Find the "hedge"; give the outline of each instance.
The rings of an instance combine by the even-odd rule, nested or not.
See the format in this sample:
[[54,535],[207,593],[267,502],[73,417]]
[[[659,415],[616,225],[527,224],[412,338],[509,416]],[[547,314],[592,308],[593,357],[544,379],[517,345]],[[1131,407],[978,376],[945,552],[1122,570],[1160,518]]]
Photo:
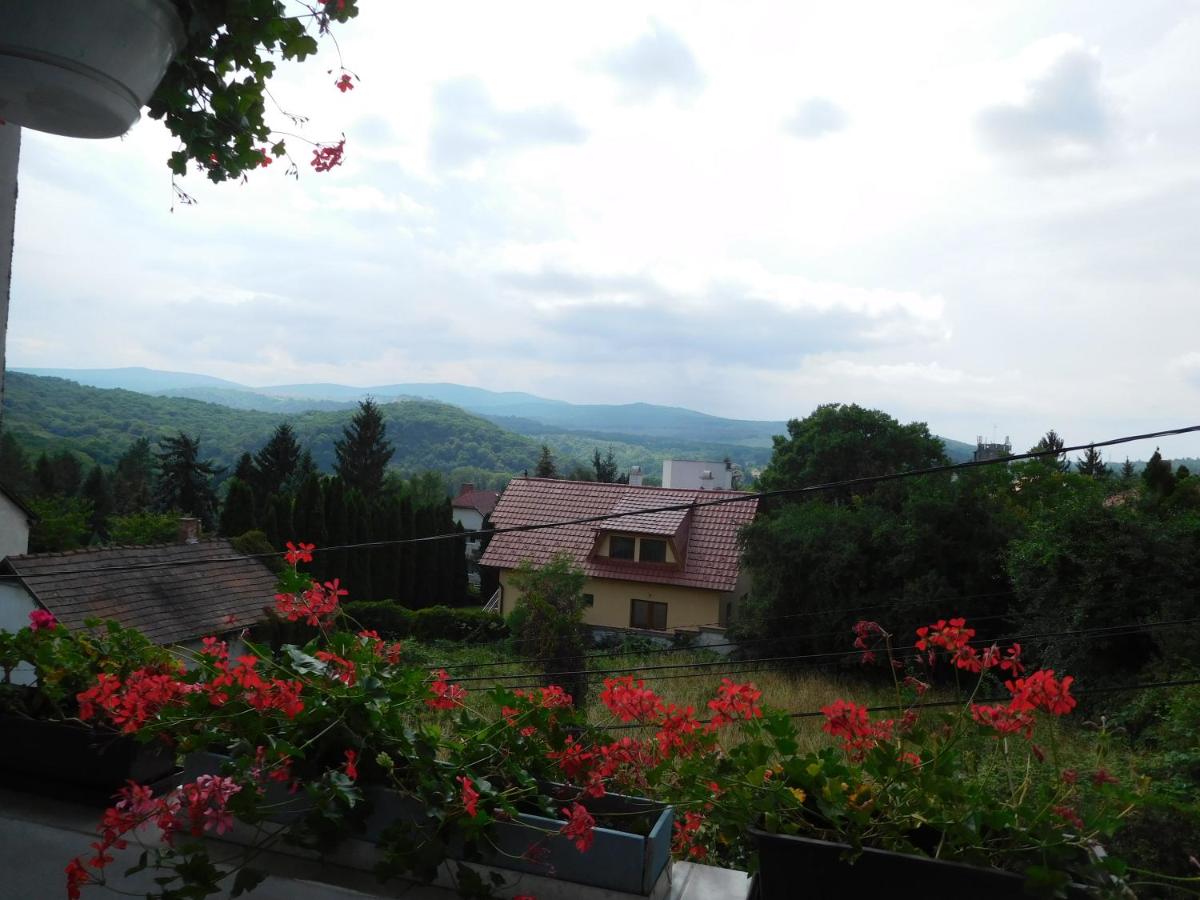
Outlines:
[[365,629],[377,631],[380,636],[389,639],[413,638],[424,641],[449,640],[470,643],[488,643],[502,640],[508,636],[508,629],[501,617],[478,608],[455,608],[440,606],[411,610],[390,601],[357,601],[343,604],[344,611]]

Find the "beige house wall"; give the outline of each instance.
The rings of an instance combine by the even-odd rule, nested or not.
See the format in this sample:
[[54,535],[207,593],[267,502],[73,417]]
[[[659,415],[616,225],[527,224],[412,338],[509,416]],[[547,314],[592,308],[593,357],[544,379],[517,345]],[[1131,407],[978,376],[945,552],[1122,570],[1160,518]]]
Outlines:
[[[632,599],[667,603],[667,630],[723,622],[723,602],[734,595],[709,590],[622,580],[589,578],[582,591],[595,597],[593,606],[585,612],[585,624],[618,628],[630,628],[630,611]],[[500,575],[502,594],[501,613],[508,615],[520,601],[520,592],[511,584],[511,571],[503,571]]]

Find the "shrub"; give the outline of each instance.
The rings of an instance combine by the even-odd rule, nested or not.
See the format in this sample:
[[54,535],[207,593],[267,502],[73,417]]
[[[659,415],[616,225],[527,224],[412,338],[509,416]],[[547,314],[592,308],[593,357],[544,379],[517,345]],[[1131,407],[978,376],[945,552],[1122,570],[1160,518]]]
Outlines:
[[392,640],[410,637],[423,641],[448,640],[469,643],[488,643],[502,640],[508,636],[508,627],[500,617],[477,608],[454,608],[438,606],[413,611],[391,601],[361,601],[344,604],[344,610],[361,628],[378,632],[381,636]]

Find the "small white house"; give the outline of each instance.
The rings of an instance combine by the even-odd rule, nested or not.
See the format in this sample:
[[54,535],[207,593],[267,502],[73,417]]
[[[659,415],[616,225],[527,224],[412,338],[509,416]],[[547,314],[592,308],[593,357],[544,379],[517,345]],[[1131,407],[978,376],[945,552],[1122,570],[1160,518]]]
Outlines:
[[662,487],[667,488],[679,488],[693,490],[734,490],[734,468],[731,463],[723,461],[673,460],[669,459],[663,462]]
[[[452,515],[455,523],[461,525],[465,531],[477,531],[483,528],[485,522],[494,509],[500,493],[494,491],[476,490],[474,483],[463,483],[458,494],[452,501]],[[472,584],[478,585],[479,579],[477,564],[481,549],[481,541],[476,537],[465,540],[465,551],[469,564],[469,578]]]
[[0,483],[0,559],[9,556],[22,555],[28,553],[30,529],[38,517],[13,492]]

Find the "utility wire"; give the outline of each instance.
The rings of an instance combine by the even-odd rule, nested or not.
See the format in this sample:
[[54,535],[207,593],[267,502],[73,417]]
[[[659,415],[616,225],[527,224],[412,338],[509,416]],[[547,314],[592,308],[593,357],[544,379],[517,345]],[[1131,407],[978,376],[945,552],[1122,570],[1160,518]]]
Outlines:
[[[797,662],[807,660],[847,657],[875,651],[865,650],[841,650],[808,654],[788,655],[733,662],[726,660],[703,662],[656,664],[624,667],[620,669],[556,671],[545,673],[554,677],[617,675],[645,672],[681,669],[697,669],[753,663]],[[988,639],[976,639],[969,641],[971,645],[990,645],[994,643],[1008,643],[1064,637],[1105,636],[1121,636],[1119,629],[1132,629],[1143,630],[1179,626],[1200,622],[1200,617],[1166,621],[1038,633]],[[528,679],[528,673],[486,676],[470,676],[454,679],[459,683],[486,681],[496,682],[513,679]],[[915,644],[891,648],[894,653],[918,650]]]
[[[589,659],[699,651],[761,643],[795,640],[796,634],[680,647],[664,647],[643,651],[615,650],[581,654],[579,658]],[[846,615],[863,611],[887,608],[897,609],[901,606],[935,602],[924,598],[915,598],[911,600],[840,609],[829,609],[767,617],[748,621],[738,620],[736,624],[754,626],[777,621],[822,615]],[[429,670],[477,669],[552,661],[560,657],[514,657],[508,660],[485,663],[448,663],[426,666]],[[935,598],[938,603],[952,603],[962,600],[986,597],[1006,596],[1014,594],[1014,590],[1003,591],[953,597]],[[1006,618],[1012,613],[966,616],[973,621],[985,621]],[[836,631],[801,635],[806,638],[845,636],[848,628]],[[722,627],[717,623],[699,623],[692,625],[675,625],[674,630],[704,627]],[[510,641],[514,645],[529,643],[537,639]]]
[[[864,476],[802,487],[755,492],[729,492],[710,499],[696,500],[618,513],[608,513],[557,521],[455,532],[407,539],[393,539],[328,546],[318,550],[322,553],[412,545],[449,540],[459,540],[593,523],[663,512],[680,511],[767,499],[801,496],[844,488],[862,487],[914,477],[953,472],[1049,456],[1140,441],[1200,432],[1200,424],[1038,451],[1032,451],[994,459],[978,460],[899,471],[880,475]],[[3,573],[0,578],[42,577],[79,574],[85,571],[95,573],[147,570],[281,557],[283,552],[272,552],[177,560],[169,562],[120,565],[30,573],[26,575]]]
[[[1088,695],[1153,690],[1196,685],[1200,684],[1200,678],[1192,678],[1125,685],[1078,689],[1072,689],[1072,695]],[[919,709],[955,706],[962,706],[963,700],[943,700],[914,704],[912,708]],[[619,730],[653,728],[657,726],[640,723],[623,723],[597,726],[602,730]],[[911,707],[891,705],[865,707],[868,712],[901,712]],[[825,716],[821,710],[806,710],[787,713],[792,718],[812,718]],[[977,698],[976,703],[988,703],[1008,701],[1012,698],[1004,696]],[[698,724],[708,724],[712,719],[698,720]]]

